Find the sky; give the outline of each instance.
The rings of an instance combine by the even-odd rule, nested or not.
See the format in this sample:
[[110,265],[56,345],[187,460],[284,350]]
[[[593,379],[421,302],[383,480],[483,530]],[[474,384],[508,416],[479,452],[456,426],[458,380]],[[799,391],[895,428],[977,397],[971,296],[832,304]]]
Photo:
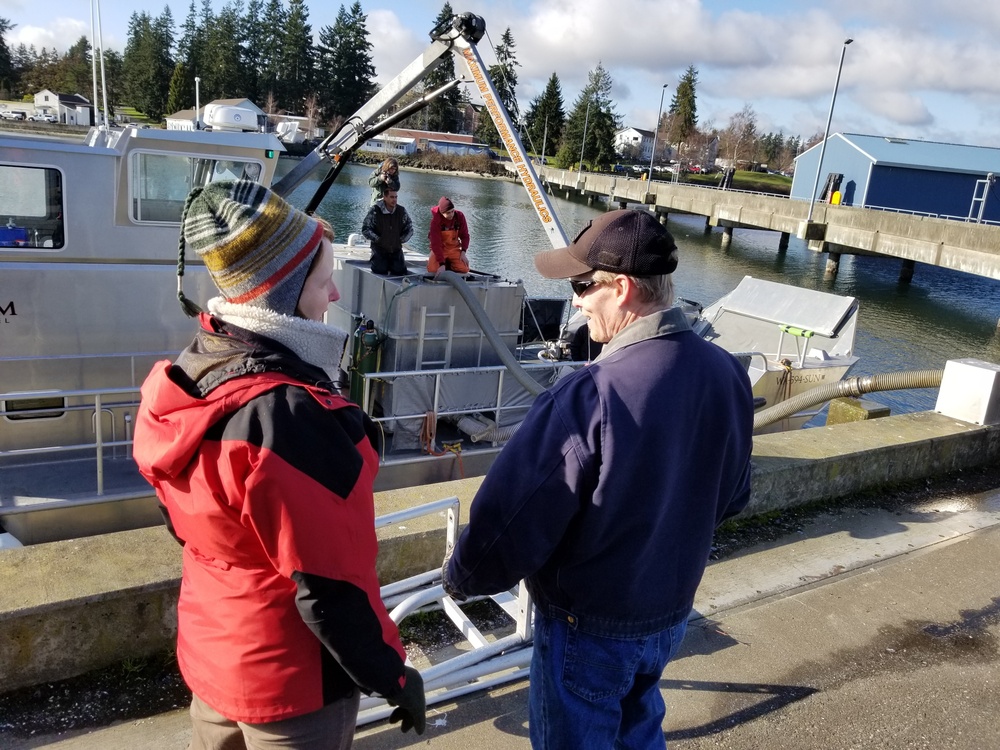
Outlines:
[[[612,95],[625,126],[653,129],[664,84],[668,85],[662,106],[667,109],[680,76],[690,64],[698,70],[697,111],[699,126],[725,128],[732,116],[749,103],[756,114],[759,132],[806,138],[825,130],[842,51],[845,55],[830,132],[846,132],[1000,147],[1000,76],[997,71],[1000,30],[1000,3],[977,0],[726,0],[454,0],[453,10],[474,12],[486,19],[488,36],[478,46],[487,66],[496,62],[492,49],[508,26],[516,43],[519,103],[523,111],[555,72],[559,77],[566,111],[570,110],[598,61],[609,71],[614,84]],[[444,0],[363,0],[379,83],[391,80],[429,44],[428,34]],[[0,0],[0,16],[17,25],[7,36],[8,45],[28,44],[63,51],[91,28],[91,0]],[[100,25],[106,48],[124,50],[130,13],[145,11],[157,17],[167,5],[178,25],[186,17],[191,0],[100,0]],[[307,0],[313,32],[333,25],[340,2]],[[225,0],[210,0],[217,11]]]

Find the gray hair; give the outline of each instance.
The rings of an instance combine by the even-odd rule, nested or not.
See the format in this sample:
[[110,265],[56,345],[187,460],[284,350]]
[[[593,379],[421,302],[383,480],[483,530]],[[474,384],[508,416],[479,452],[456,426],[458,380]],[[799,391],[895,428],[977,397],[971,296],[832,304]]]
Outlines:
[[592,277],[597,283],[606,284],[611,282],[619,275],[626,275],[636,287],[639,302],[643,304],[661,304],[666,307],[674,303],[674,289],[671,274],[643,277],[631,276],[627,274],[618,274],[601,270],[595,270]]

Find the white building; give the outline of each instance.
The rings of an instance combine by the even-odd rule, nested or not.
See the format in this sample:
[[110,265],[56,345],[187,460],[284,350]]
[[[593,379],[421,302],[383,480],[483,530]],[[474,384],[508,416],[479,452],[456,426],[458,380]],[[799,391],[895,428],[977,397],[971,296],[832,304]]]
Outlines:
[[[654,136],[653,131],[630,127],[620,130],[615,135],[614,144],[615,152],[624,157],[637,159],[644,162],[648,162],[652,155]],[[658,162],[669,161],[674,158],[674,149],[660,140],[656,145],[656,154]]]
[[60,94],[47,89],[43,89],[34,95],[34,104],[35,112],[55,115],[58,122],[71,125],[90,126],[94,124],[93,105],[84,96],[77,94]]

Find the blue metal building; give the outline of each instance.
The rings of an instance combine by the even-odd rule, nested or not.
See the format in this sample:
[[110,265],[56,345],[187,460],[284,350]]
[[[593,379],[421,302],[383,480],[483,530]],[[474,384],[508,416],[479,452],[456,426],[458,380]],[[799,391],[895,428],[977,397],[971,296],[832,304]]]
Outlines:
[[[842,205],[892,210],[964,220],[1000,222],[1000,185],[993,185],[994,175],[1000,175],[1000,149],[996,148],[932,142],[892,137],[836,133],[829,137],[823,160],[823,172],[817,188],[817,199],[821,200],[828,175],[833,172],[843,175],[839,188]],[[792,198],[810,200],[822,144],[817,144],[797,157],[791,193]]]

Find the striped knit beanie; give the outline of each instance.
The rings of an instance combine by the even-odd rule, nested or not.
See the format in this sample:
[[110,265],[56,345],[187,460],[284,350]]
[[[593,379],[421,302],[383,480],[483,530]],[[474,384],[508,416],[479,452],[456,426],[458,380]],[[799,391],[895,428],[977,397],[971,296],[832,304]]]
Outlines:
[[301,291],[323,236],[323,228],[316,220],[291,206],[279,196],[258,183],[243,180],[214,182],[192,191],[187,200],[182,218],[178,273],[178,295],[186,312],[197,314],[197,308],[185,298],[181,289],[185,247],[190,247],[204,262],[216,286],[229,302],[265,308],[285,315],[294,316]]

